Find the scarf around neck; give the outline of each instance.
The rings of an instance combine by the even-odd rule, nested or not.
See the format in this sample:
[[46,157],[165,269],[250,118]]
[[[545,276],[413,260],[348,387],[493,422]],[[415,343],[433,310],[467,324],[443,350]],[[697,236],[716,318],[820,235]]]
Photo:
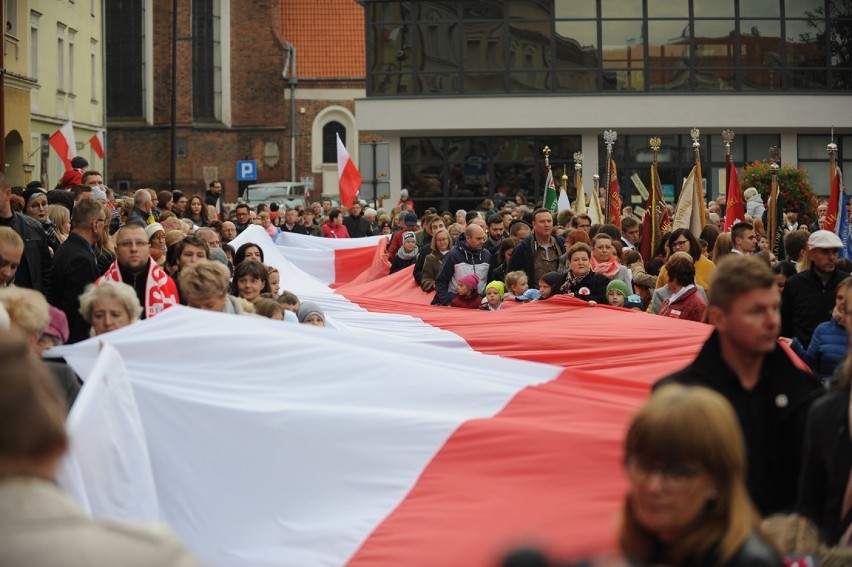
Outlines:
[[593,272],[606,276],[608,279],[612,280],[619,270],[620,266],[614,254],[609,260],[602,262],[598,262],[592,255],[591,262],[591,268]]
[[[150,318],[166,309],[179,303],[178,295],[175,283],[155,262],[150,259],[147,277],[144,309],[146,318]],[[124,283],[118,263],[116,260],[97,281],[96,285],[108,280]]]

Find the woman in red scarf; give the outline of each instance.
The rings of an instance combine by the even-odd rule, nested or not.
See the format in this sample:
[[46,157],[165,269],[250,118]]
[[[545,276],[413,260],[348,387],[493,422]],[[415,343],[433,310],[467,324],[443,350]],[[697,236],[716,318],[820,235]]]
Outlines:
[[628,267],[621,264],[614,252],[615,249],[611,238],[608,234],[598,233],[593,239],[593,253],[591,259],[591,268],[593,272],[604,276],[610,281],[617,279],[623,281],[629,290],[633,290],[631,273]]

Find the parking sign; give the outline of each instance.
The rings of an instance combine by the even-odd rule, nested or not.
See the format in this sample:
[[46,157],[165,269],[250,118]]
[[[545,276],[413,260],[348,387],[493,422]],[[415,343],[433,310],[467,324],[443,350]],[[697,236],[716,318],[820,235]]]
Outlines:
[[237,181],[257,181],[257,165],[255,160],[242,160],[237,162]]

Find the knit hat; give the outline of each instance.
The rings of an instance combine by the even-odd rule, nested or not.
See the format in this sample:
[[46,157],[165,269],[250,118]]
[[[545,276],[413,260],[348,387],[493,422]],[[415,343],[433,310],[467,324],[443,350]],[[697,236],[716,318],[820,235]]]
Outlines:
[[546,273],[541,276],[540,280],[543,281],[549,285],[553,291],[553,294],[557,294],[562,286],[565,280],[565,276],[556,272],[551,271]]
[[83,156],[77,156],[71,159],[71,167],[74,169],[80,169],[88,167],[89,163]]
[[25,204],[29,203],[30,199],[39,196],[45,196],[48,194],[41,188],[28,188],[23,192],[22,196],[25,202]]
[[609,295],[610,292],[614,290],[622,294],[625,298],[630,294],[628,291],[627,286],[623,281],[615,279],[608,283],[606,290],[606,294]]
[[47,327],[44,331],[45,334],[51,335],[60,339],[60,344],[66,343],[69,337],[69,328],[66,316],[64,312],[49,304],[50,321]]
[[416,214],[412,212],[408,212],[404,217],[405,224],[408,226],[416,226],[418,221],[418,218]]
[[402,238],[403,242],[407,240],[416,240],[416,236],[414,232],[410,231],[405,231]]
[[228,265],[228,258],[226,252],[221,248],[218,247],[210,249],[210,259],[221,263],[227,267]]
[[321,307],[313,301],[302,301],[297,313],[299,322],[304,323],[310,315],[315,314],[319,315],[324,322],[325,320],[324,312]]
[[107,195],[105,191],[98,186],[94,186],[92,189],[93,196],[95,200],[102,201],[107,201]]
[[391,226],[389,222],[387,221],[383,221],[380,226],[380,230],[386,228],[391,228]]
[[408,189],[404,188],[403,188],[400,193],[401,200],[402,199],[408,199],[409,195]]
[[469,274],[458,279],[459,283],[463,284],[471,290],[476,290],[480,279],[478,275],[474,274]]
[[146,236],[150,240],[156,233],[160,231],[165,232],[163,226],[159,223],[155,222],[145,227]]
[[488,289],[493,289],[497,290],[501,299],[504,297],[505,291],[505,284],[501,281],[495,280],[488,283],[485,289],[486,293]]
[[630,309],[637,308],[635,309],[644,310],[644,306],[641,297],[637,294],[630,294],[625,300],[624,307]]

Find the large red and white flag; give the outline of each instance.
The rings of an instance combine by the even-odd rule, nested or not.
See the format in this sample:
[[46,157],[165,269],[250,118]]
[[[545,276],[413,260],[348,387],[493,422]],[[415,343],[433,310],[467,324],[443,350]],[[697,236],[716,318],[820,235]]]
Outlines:
[[340,138],[339,134],[336,134],[337,156],[340,196],[342,205],[349,208],[356,199],[363,179]]
[[100,130],[88,140],[92,148],[98,156],[99,158],[103,159],[105,155],[104,146],[103,131]]
[[71,164],[71,160],[77,155],[76,150],[76,142],[72,122],[69,121],[48,138],[49,143],[54,149],[63,161],[66,170],[72,169]]
[[[288,260],[296,246],[275,245],[259,226],[243,232],[263,248],[265,262],[281,270],[283,287],[324,307],[327,329],[251,317],[240,317],[176,307],[158,316],[50,353],[63,356],[87,382],[69,417],[71,452],[60,481],[95,517],[160,520],[171,526],[205,564],[220,567],[291,565],[494,565],[511,548],[534,545],[565,561],[616,550],[615,528],[627,486],[623,470],[622,438],[630,418],[647,397],[653,381],[690,363],[712,329],[708,326],[559,297],[494,312],[433,306],[411,277],[411,268],[372,282],[346,284],[333,291]],[[612,357],[613,330],[627,327],[646,340],[620,344],[618,357]],[[665,358],[645,341],[667,344]],[[567,318],[571,325],[550,326],[555,317]],[[144,482],[134,482],[136,469]]]

